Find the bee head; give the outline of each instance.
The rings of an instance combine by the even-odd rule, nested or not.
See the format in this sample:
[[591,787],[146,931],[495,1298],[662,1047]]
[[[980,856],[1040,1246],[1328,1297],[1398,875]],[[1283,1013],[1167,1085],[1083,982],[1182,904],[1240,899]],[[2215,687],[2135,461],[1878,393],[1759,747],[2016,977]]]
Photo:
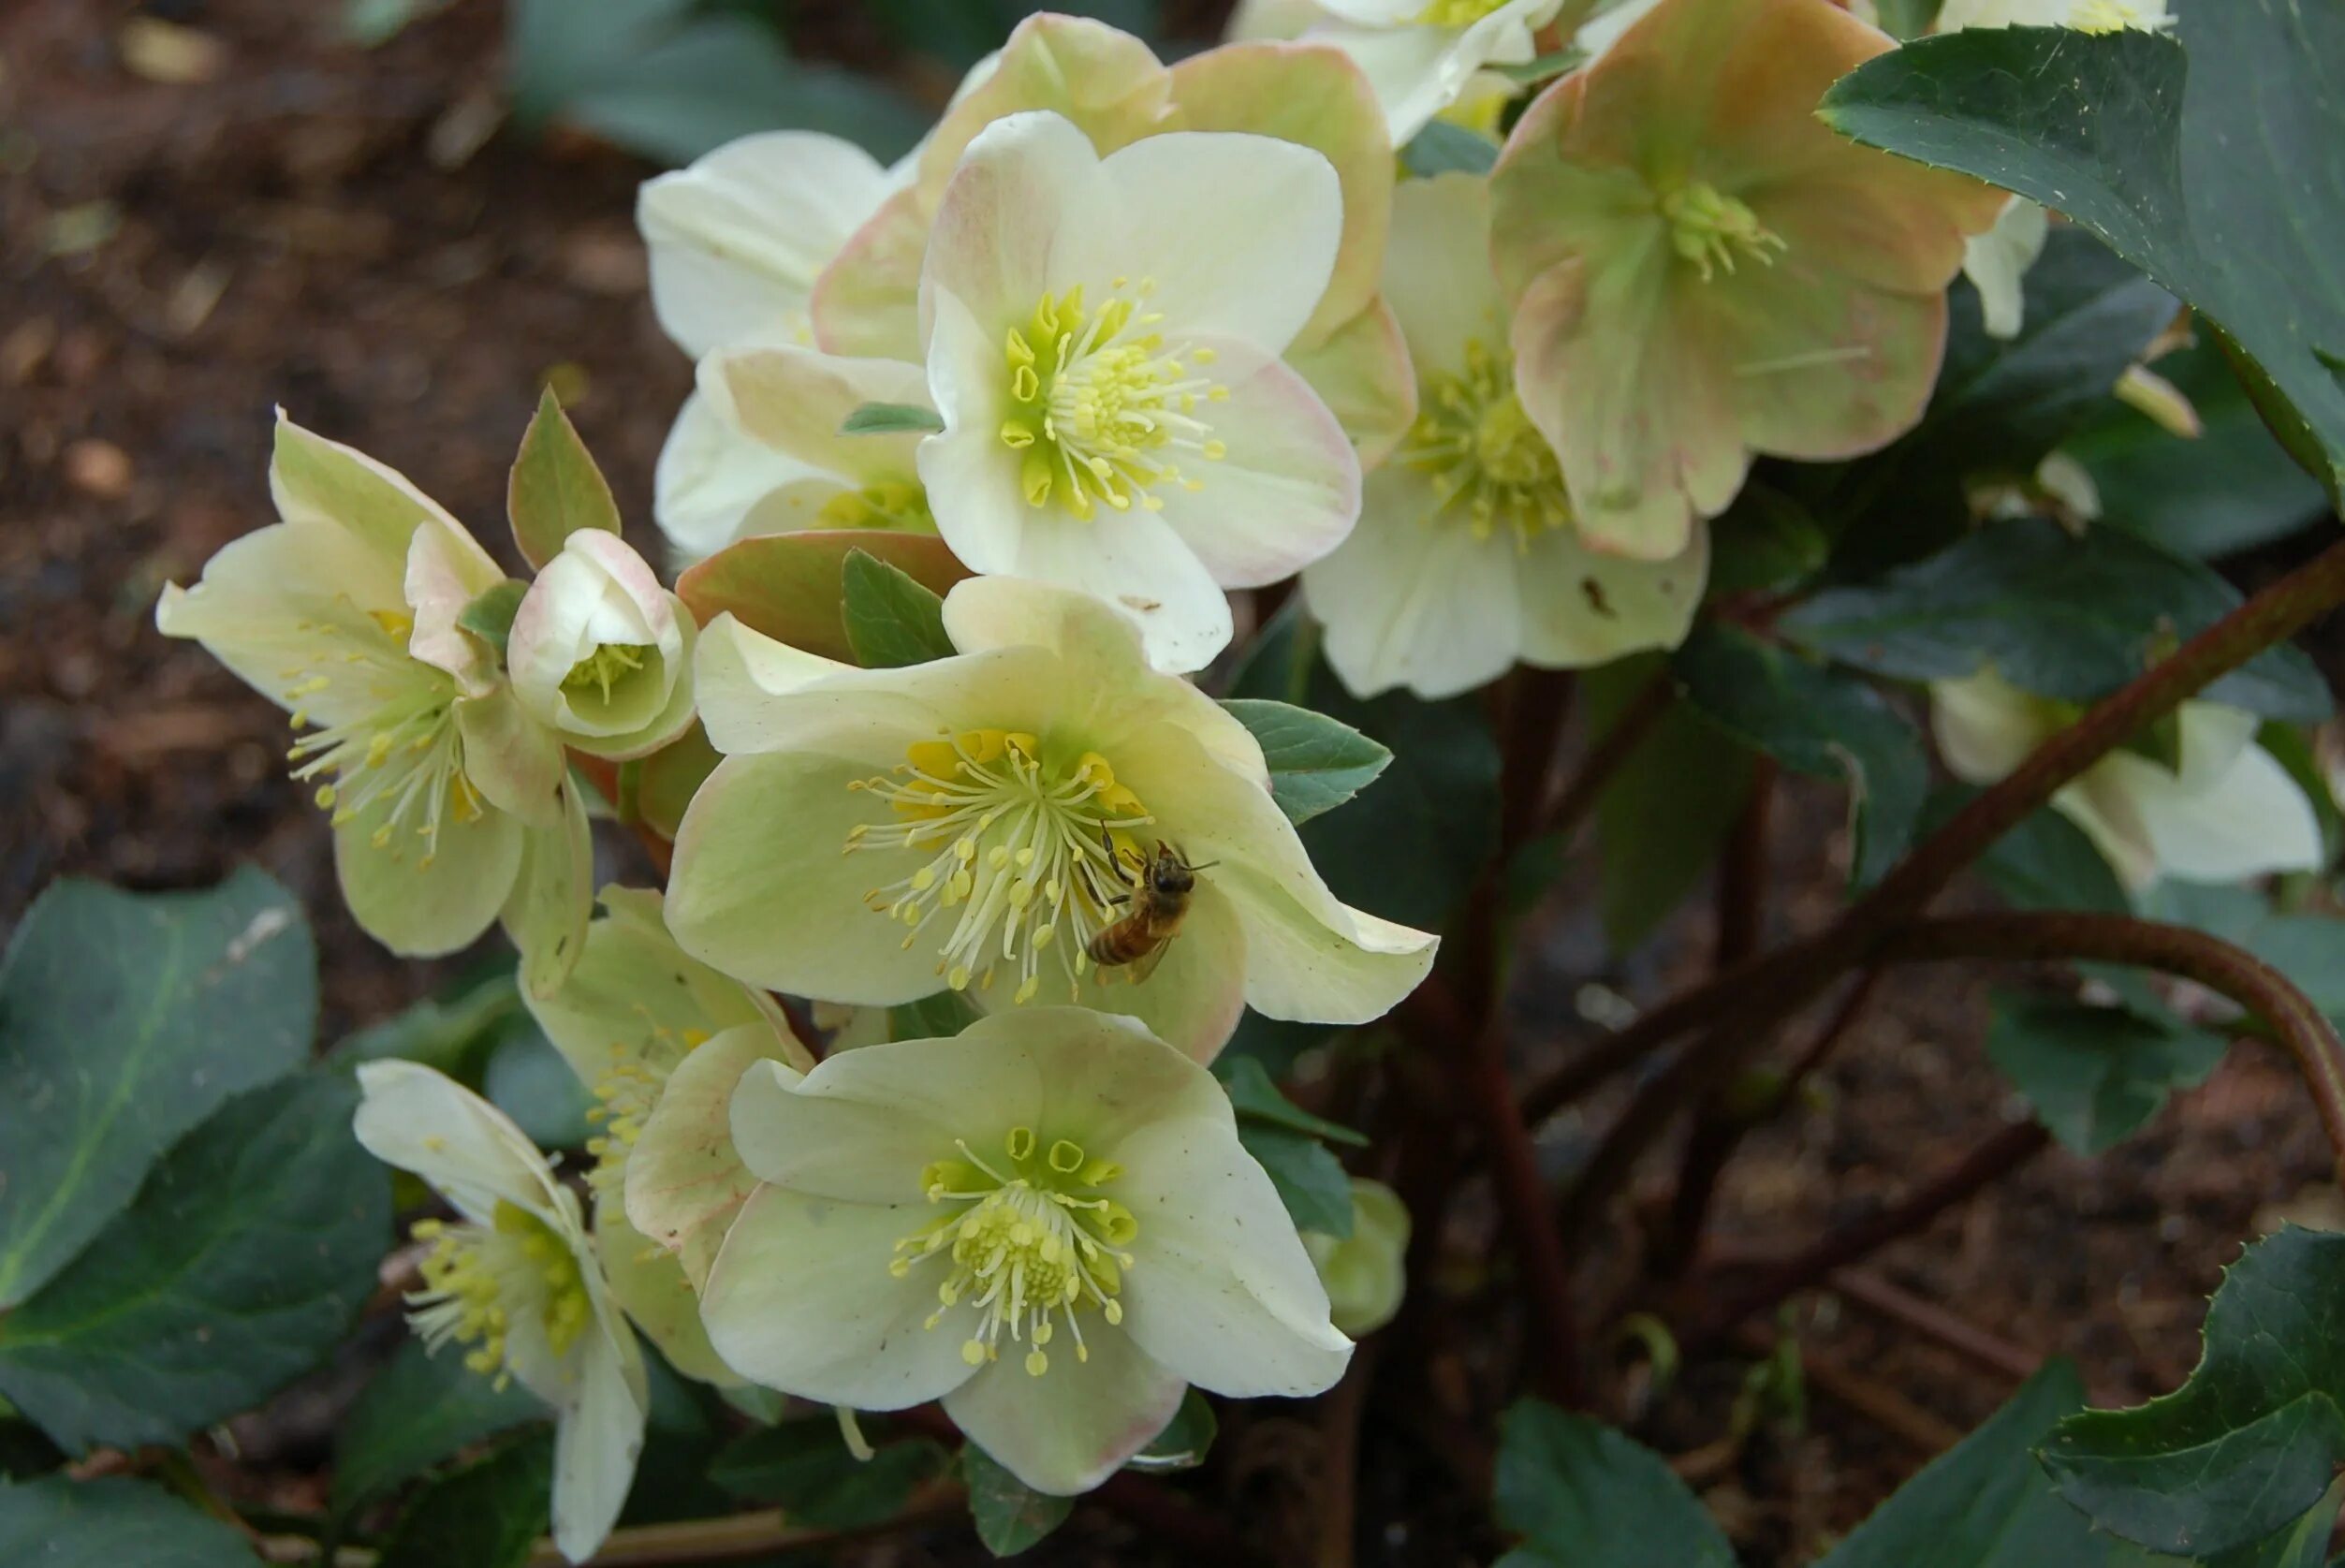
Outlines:
[[1160,843],[1149,871],[1151,889],[1162,896],[1186,895],[1194,888],[1196,869],[1187,863],[1179,851],[1169,844]]

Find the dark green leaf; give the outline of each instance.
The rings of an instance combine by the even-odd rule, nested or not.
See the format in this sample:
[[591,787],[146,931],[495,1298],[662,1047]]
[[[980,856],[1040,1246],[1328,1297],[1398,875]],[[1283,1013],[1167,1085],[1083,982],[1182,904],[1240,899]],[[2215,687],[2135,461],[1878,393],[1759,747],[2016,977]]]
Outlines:
[[336,1515],[343,1516],[447,1459],[472,1444],[515,1427],[548,1418],[548,1407],[515,1383],[499,1391],[493,1379],[466,1369],[460,1348],[432,1356],[420,1341],[409,1339],[370,1382],[336,1429],[332,1503]]
[[331,1055],[336,1062],[353,1062],[395,1058],[416,1061],[472,1085],[477,1083],[489,1051],[505,1037],[505,1031],[523,1011],[512,961],[506,960],[467,973],[439,993],[414,1004],[401,1013],[345,1037]]
[[849,435],[941,432],[945,427],[943,418],[933,409],[916,404],[865,403],[850,412],[841,425],[840,433]]
[[256,1568],[258,1561],[239,1531],[152,1485],[120,1476],[78,1482],[58,1474],[26,1485],[0,1486],[0,1561],[24,1568]]
[[1942,0],[1875,0],[1881,26],[1893,37],[1902,40],[1917,37],[1927,33],[1934,22],[1942,6]]
[[2250,1546],[2294,1525],[2323,1498],[2345,1454],[2345,1236],[2288,1227],[2252,1245],[2230,1269],[2207,1313],[2203,1360],[2181,1390],[2130,1411],[2088,1411],[2062,1422],[2044,1455],[2063,1496],[2109,1532],[2162,1552],[2206,1557]]
[[[1639,943],[1683,901],[1711,865],[1749,790],[1751,754],[1730,744],[1683,703],[1673,703],[1624,760],[1599,796],[1595,813],[1600,854],[1600,898],[1605,935],[1615,952],[1625,952]],[[1666,667],[1659,655],[1629,659],[1590,673],[1583,681],[1591,737],[1601,740]]]
[[1785,590],[1808,579],[1825,564],[1830,553],[1831,537],[1804,505],[1764,484],[1746,485],[1726,515],[1719,520],[1713,531],[1708,594],[1712,597],[1739,593]]
[[1235,1112],[1241,1121],[1252,1120],[1356,1147],[1366,1147],[1369,1140],[1356,1131],[1312,1114],[1292,1104],[1282,1095],[1261,1062],[1250,1057],[1230,1058],[1225,1054],[1215,1062],[1215,1069],[1230,1097]]
[[1274,1079],[1289,1075],[1299,1056],[1329,1040],[1337,1032],[1334,1026],[1270,1018],[1248,1009],[1240,1017],[1237,1030],[1217,1062],[1246,1056],[1258,1062]]
[[1145,1472],[1171,1472],[1194,1468],[1204,1461],[1218,1433],[1218,1421],[1209,1399],[1199,1390],[1192,1386],[1184,1395],[1182,1403],[1165,1428],[1128,1462],[1128,1468]]
[[1222,705],[1249,729],[1262,747],[1269,771],[1272,796],[1291,822],[1299,825],[1352,799],[1381,774],[1393,758],[1390,750],[1347,725],[1308,709],[1264,699],[1234,698]]
[[2089,1521],[2057,1497],[2032,1454],[2059,1419],[2076,1411],[2082,1404],[2081,1385],[2071,1364],[2056,1359],[2036,1374],[1990,1420],[1905,1484],[1819,1563],[1816,1568],[2087,1568],[2103,1563],[2110,1544],[2094,1534]]
[[[2211,570],[2114,529],[2098,528],[2080,538],[2045,520],[2018,520],[1981,530],[1952,549],[1890,575],[1878,583],[1821,593],[1778,623],[1782,634],[1824,655],[1878,674],[1916,681],[1963,678],[1988,665],[2021,689],[2073,703],[2096,701],[2141,673],[2159,653],[2210,625],[2240,603],[2239,593]],[[2315,722],[2331,711],[2327,688],[2300,650],[2276,648],[2208,689],[2206,696],[2278,718]]]
[[2193,403],[2205,430],[2195,440],[2174,435],[2133,407],[2113,401],[2062,448],[2085,465],[2099,491],[2105,524],[2135,533],[2177,554],[2205,559],[2247,550],[2315,522],[2329,509],[2321,487],[2290,461],[2266,429],[2217,344],[2206,341],[2158,360],[2153,368]]
[[459,626],[496,651],[501,659],[506,652],[511,627],[528,586],[515,579],[505,579],[485,591],[466,604],[456,619]]
[[589,1115],[595,1103],[590,1090],[533,1020],[525,1017],[509,1021],[486,1061],[481,1092],[543,1149],[580,1149],[594,1134]]
[[1267,1172],[1297,1227],[1343,1238],[1351,1236],[1355,1217],[1349,1179],[1335,1156],[1312,1136],[1253,1119],[1241,1119],[1237,1125],[1240,1143]]
[[1495,165],[1499,149],[1486,138],[1451,123],[1436,120],[1426,125],[1401,150],[1401,160],[1410,175],[1425,179],[1451,171],[1486,176]]
[[819,1529],[852,1530],[881,1523],[901,1512],[916,1487],[941,1474],[948,1459],[942,1446],[917,1438],[879,1446],[869,1460],[859,1460],[847,1449],[836,1421],[827,1413],[788,1421],[741,1437],[722,1449],[710,1464],[709,1478],[729,1494],[747,1501],[781,1506],[789,1521]]
[[1495,1513],[1501,1526],[1526,1538],[1524,1546],[1502,1561],[1501,1568],[1736,1568],[1736,1555],[1701,1503],[1659,1457],[1610,1428],[1530,1399],[1510,1408],[1502,1425],[1495,1485]]
[[1697,629],[1670,662],[1689,702],[1708,720],[1796,772],[1848,784],[1855,843],[1852,875],[1858,885],[1871,885],[1904,855],[1927,796],[1929,780],[1925,746],[1909,723],[1869,685],[1847,673],[1810,664],[1739,630],[1713,623]]
[[900,569],[862,550],[850,550],[844,559],[842,575],[842,614],[847,637],[858,663],[867,668],[901,667],[952,656],[956,651],[943,625],[941,596]]
[[981,1015],[962,993],[947,989],[914,1003],[897,1005],[889,1010],[889,1038],[895,1040],[956,1037]]
[[2080,910],[2120,915],[2132,913],[2132,903],[2115,873],[2088,835],[2061,813],[2047,808],[2037,812],[1996,842],[1978,861],[1978,870],[2003,899],[2017,908],[2034,910]]
[[2095,36],[2064,29],[1973,29],[1921,41],[1871,61],[1831,89],[1822,112],[1843,135],[1933,164],[1967,171],[2064,212],[2221,326],[2269,378],[2285,443],[2337,492],[2345,465],[2345,384],[2322,359],[2345,346],[2345,291],[2334,286],[2334,258],[2345,251],[2345,205],[2323,198],[2345,178],[2345,102],[2331,66],[2345,54],[2345,8],[2290,0],[2198,0],[2182,10],[2178,42],[2131,28]]
[[520,1568],[548,1526],[553,1462],[553,1440],[550,1430],[519,1435],[482,1458],[434,1482],[413,1499],[384,1543],[374,1568]]
[[277,1078],[299,1065],[309,1050],[316,1006],[315,949],[299,908],[282,887],[248,869],[201,893],[136,895],[77,880],[59,881],[34,902],[0,966],[0,1311],[16,1304],[59,1270],[133,1195],[154,1158],[233,1094]]
[[371,1293],[390,1226],[388,1174],[350,1136],[357,1090],[346,1077],[321,1071],[232,1100],[158,1163],[132,1203],[70,1266],[0,1323],[0,1389],[66,1449],[169,1442],[248,1408],[316,1364],[333,1348]]
[[559,554],[568,535],[584,528],[620,534],[621,517],[609,486],[550,388],[547,388],[523,438],[508,480],[508,517],[518,549],[532,566],[540,568]]
[[2000,994],[1986,1044],[1990,1058],[2029,1101],[2038,1118],[2066,1148],[2082,1154],[2098,1154],[2128,1136],[2158,1112],[2172,1091],[2201,1084],[2223,1057],[2227,1037],[2118,1007],[2096,1006],[2059,998]]
[[1029,1549],[1058,1528],[1072,1511],[1074,1499],[1037,1492],[1029,1487],[973,1443],[961,1450],[960,1464],[974,1523],[979,1539],[995,1557],[1010,1557]]

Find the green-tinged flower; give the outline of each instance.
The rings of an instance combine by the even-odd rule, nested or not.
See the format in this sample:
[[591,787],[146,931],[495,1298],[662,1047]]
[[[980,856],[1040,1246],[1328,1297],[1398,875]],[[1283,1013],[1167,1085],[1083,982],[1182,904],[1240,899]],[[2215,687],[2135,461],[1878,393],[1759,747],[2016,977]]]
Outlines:
[[[595,1201],[594,1231],[613,1296],[670,1361],[689,1375],[718,1383],[735,1380],[706,1344],[694,1293],[747,1185],[715,1195],[696,1180],[678,1182],[678,1168],[693,1157],[692,1144],[725,1143],[721,1104],[750,1062],[770,1058],[801,1069],[813,1062],[772,1001],[684,955],[667,931],[658,892],[612,887],[598,895],[606,912],[591,924],[577,965],[561,989],[550,998],[525,998],[538,1023],[594,1097],[588,1186]],[[696,1121],[705,1079],[718,1099],[715,1129]],[[634,1151],[649,1134],[653,1150],[639,1180]],[[668,1103],[670,1086],[682,1076],[686,1090],[674,1106]]]
[[[2176,767],[2131,751],[2112,752],[2056,795],[2051,804],[2086,832],[2127,886],[2139,890],[2164,875],[2191,882],[2226,883],[2278,871],[2316,869],[2325,858],[2318,818],[2300,788],[2280,763],[2253,741],[2259,721],[2250,713],[2216,703],[2185,703],[2177,715]],[[2021,691],[1989,669],[1970,678],[1932,684],[1932,724],[1942,755],[1957,777],[1983,786],[2008,775],[2038,746],[2077,719],[2079,709]]]
[[[1221,1048],[1245,1004],[1271,1017],[1356,1024],[1383,1015],[1414,987],[1430,966],[1435,938],[1344,906],[1327,889],[1269,792],[1262,750],[1245,727],[1186,681],[1151,670],[1131,623],[1089,596],[1018,579],[979,578],[954,587],[943,616],[959,656],[898,669],[857,670],[789,648],[721,617],[703,632],[698,674],[702,718],[725,760],[703,785],[681,827],[667,917],[684,950],[729,975],[787,993],[881,1007],[911,1002],[951,987],[987,1009],[1065,999],[1137,1016],[1200,1061]],[[1100,969],[1086,949],[1128,911],[1135,864],[1165,844],[1197,868],[1184,919],[1144,979],[1140,963]]]
[[1522,405],[1557,450],[1580,534],[1600,550],[1661,561],[1686,550],[1697,519],[1718,515],[1738,491],[1754,451],[1811,460],[1843,459],[1882,446],[1917,420],[1935,379],[1946,331],[1945,286],[1961,261],[1963,235],[1986,227],[2005,198],[1986,186],[1843,141],[1812,113],[1830,82],[1892,42],[1828,0],[1663,0],[1596,61],[1543,92],[1517,125],[1494,175],[1493,261],[1515,313],[1511,333]]
[[506,658],[514,691],[526,712],[576,749],[611,759],[639,757],[675,740],[692,722],[691,652],[697,630],[690,614],[631,548],[615,535],[594,528],[568,534],[560,553],[543,566],[522,598],[510,626]]
[[483,1375],[518,1382],[555,1409],[556,1441],[551,1512],[554,1542],[571,1562],[583,1562],[597,1550],[624,1504],[642,1443],[649,1401],[644,1369],[633,1332],[613,1299],[575,1194],[559,1182],[535,1147],[503,1113],[433,1069],[404,1061],[382,1061],[357,1068],[363,1097],[353,1121],[357,1138],[377,1158],[422,1178],[457,1209],[456,1223],[422,1222],[414,1234],[432,1245],[421,1265],[424,1287],[407,1296],[410,1326],[433,1352],[450,1343],[464,1347],[465,1365]]
[[1488,183],[1460,173],[1402,183],[1382,287],[1403,330],[1419,382],[1419,419],[1392,458],[1364,480],[1361,520],[1335,552],[1303,569],[1303,585],[1312,613],[1325,623],[1327,660],[1351,691],[1365,696],[1400,685],[1429,699],[1450,696],[1494,680],[1518,660],[1546,667],[1577,667],[1681,640],[1701,600],[1707,572],[1707,523],[1678,558],[1657,563],[1596,554],[1575,533],[1562,474],[1546,439],[1531,422],[1517,393],[1504,308],[1488,265]]
[[[237,675],[293,715],[292,769],[331,818],[340,887],[361,928],[397,953],[427,957],[465,947],[502,914],[524,950],[547,954],[586,918],[587,873],[577,865],[586,823],[555,735],[524,709],[489,645],[457,624],[467,604],[503,580],[501,569],[458,522],[397,473],[279,416],[270,479],[282,521],[233,542],[212,558],[195,588],[166,587],[156,612],[160,631],[199,641]],[[557,976],[566,956],[533,968],[533,984]]]
[[1405,1258],[1411,1229],[1410,1214],[1396,1193],[1382,1183],[1360,1178],[1352,1179],[1353,1234],[1341,1239],[1319,1232],[1304,1231],[1301,1238],[1329,1297],[1332,1322],[1344,1334],[1359,1340],[1382,1327],[1397,1314],[1406,1293]]
[[704,1293],[703,1316],[718,1354],[752,1381],[801,1397],[860,1409],[893,1410],[937,1399],[971,1440],[1036,1490],[1071,1495],[1096,1486],[1164,1429],[1191,1383],[1231,1397],[1312,1395],[1333,1385],[1348,1363],[1352,1343],[1329,1323],[1327,1297],[1269,1179],[1238,1142],[1228,1099],[1210,1075],[1130,1021],[1075,1008],[1046,1007],[979,1020],[958,1037],[880,1044],[833,1057],[801,1077],[780,1064],[753,1068],[732,1100],[732,1140],[760,1184],[736,1220]]

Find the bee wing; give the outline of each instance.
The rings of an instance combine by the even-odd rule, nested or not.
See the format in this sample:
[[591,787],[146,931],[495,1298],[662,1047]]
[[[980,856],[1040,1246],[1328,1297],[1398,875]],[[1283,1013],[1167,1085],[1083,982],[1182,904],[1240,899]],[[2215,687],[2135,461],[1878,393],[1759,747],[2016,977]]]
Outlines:
[[1171,946],[1171,938],[1158,943],[1124,968],[1124,973],[1132,984],[1138,985],[1148,980]]

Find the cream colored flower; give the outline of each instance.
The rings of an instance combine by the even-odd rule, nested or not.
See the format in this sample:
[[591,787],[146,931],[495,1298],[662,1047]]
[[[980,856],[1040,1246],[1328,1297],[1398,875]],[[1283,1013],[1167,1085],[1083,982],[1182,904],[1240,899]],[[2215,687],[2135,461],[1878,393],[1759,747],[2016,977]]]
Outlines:
[[432,1245],[421,1266],[425,1286],[407,1297],[412,1329],[434,1351],[449,1343],[468,1346],[464,1363],[482,1375],[516,1381],[555,1408],[556,1434],[551,1511],[555,1544],[572,1562],[583,1562],[597,1550],[624,1504],[641,1447],[648,1407],[646,1377],[633,1331],[614,1302],[576,1195],[559,1182],[534,1144],[502,1112],[434,1070],[405,1061],[383,1061],[357,1068],[363,1097],[353,1121],[358,1140],[379,1159],[419,1177],[445,1196],[461,1217],[454,1224],[424,1221],[414,1233]]
[[[959,989],[984,1009],[1057,999],[1136,1015],[1200,1061],[1221,1048],[1245,1004],[1269,1016],[1350,1023],[1379,1018],[1412,989],[1430,966],[1435,938],[1344,906],[1329,893],[1270,794],[1261,748],[1242,725],[1185,681],[1150,669],[1131,623],[1086,595],[1019,579],[981,578],[960,582],[945,600],[945,625],[960,655],[904,668],[860,671],[793,650],[721,617],[703,632],[698,675],[703,721],[725,760],[701,788],[680,830],[667,919],[684,949],[727,974],[785,993],[885,1007]],[[1198,868],[1185,919],[1145,980],[1130,965],[1102,969],[1086,955],[1091,941],[1127,911],[1133,860],[1162,843]]]
[[662,587],[649,566],[618,535],[592,528],[568,534],[561,552],[544,565],[524,594],[510,627],[506,659],[515,693],[526,712],[579,750],[616,760],[641,756],[675,740],[692,722],[691,652],[697,627],[679,598]]
[[1303,38],[1334,43],[1361,66],[1385,107],[1389,133],[1396,146],[1408,140],[1430,120],[1458,100],[1485,66],[1528,64],[1539,55],[1535,35],[1557,18],[1564,0],[1318,0],[1332,21],[1305,30]]
[[938,1399],[968,1437],[1033,1488],[1067,1495],[1095,1487],[1163,1429],[1190,1383],[1233,1397],[1316,1394],[1341,1377],[1353,1346],[1329,1322],[1327,1297],[1269,1179],[1239,1144],[1228,1099],[1209,1074],[1127,1020],[1073,1008],[1047,1007],[980,1020],[956,1038],[880,1044],[833,1057],[802,1077],[776,1063],[752,1069],[732,1100],[733,1142],[760,1184],[733,1224],[703,1296],[703,1316],[718,1354],[750,1380],[799,1396],[858,1409],[892,1410]]

